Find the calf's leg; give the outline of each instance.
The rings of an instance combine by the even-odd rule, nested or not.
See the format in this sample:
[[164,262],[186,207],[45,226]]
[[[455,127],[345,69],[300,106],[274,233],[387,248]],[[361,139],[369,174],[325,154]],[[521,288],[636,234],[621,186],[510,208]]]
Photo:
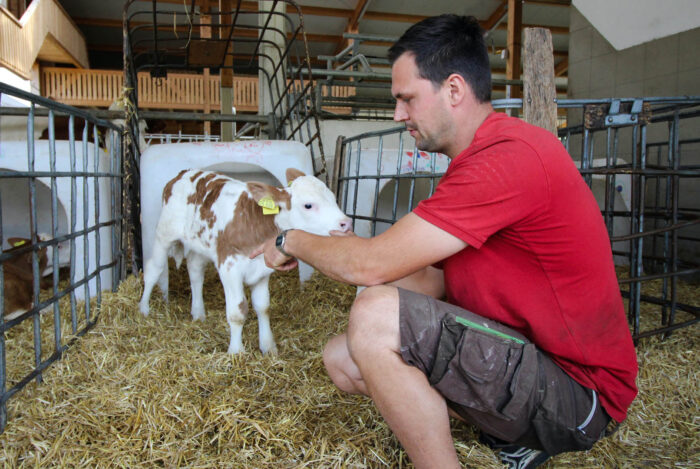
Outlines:
[[237,354],[245,351],[242,341],[242,330],[247,314],[248,308],[243,285],[243,279],[241,273],[228,268],[224,265],[219,267],[218,272],[224,288],[226,308],[226,315],[230,330],[230,342],[228,350],[228,354]]
[[203,299],[203,292],[204,270],[209,259],[191,251],[187,253],[187,268],[189,276],[191,288],[191,312],[193,320],[203,320],[205,316],[205,311]]
[[149,315],[149,301],[152,290],[156,282],[162,287],[161,277],[165,274],[166,280],[165,284],[166,290],[165,296],[167,299],[167,253],[168,247],[156,236],[151,256],[144,266],[144,288],[142,297],[139,304],[140,311],[144,315]]
[[253,306],[257,314],[259,331],[259,342],[260,350],[264,353],[268,353],[277,354],[277,349],[276,344],[270,327],[269,316],[267,311],[270,303],[269,288],[269,276],[266,276],[257,283],[251,286],[251,298]]

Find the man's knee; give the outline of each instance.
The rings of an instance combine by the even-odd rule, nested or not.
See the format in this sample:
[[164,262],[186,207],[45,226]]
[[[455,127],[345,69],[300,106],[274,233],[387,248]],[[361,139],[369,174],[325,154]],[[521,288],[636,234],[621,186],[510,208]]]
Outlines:
[[397,288],[382,285],[367,288],[360,293],[351,308],[348,329],[348,342],[351,355],[362,349],[377,347],[389,347],[398,349],[400,340],[399,335],[399,297]]

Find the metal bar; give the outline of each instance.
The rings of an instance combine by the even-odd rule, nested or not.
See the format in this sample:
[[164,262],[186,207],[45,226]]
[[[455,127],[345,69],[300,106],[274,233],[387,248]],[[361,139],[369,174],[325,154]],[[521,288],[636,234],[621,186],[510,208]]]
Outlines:
[[[77,186],[76,177],[73,173],[71,176],[71,184],[70,233],[74,234],[76,230],[77,216]],[[74,116],[71,115],[69,119],[69,147],[70,167],[72,172],[75,172],[76,166],[76,157],[74,120]],[[70,237],[70,285],[75,284],[76,266],[76,242],[75,237]],[[77,319],[77,313],[76,308],[77,304],[75,292],[71,289],[70,297],[72,333],[75,335],[78,330]]]
[[[680,120],[679,111],[676,110],[670,137],[670,143],[669,147],[673,148],[672,154],[673,158],[673,168],[677,170],[680,163],[679,141],[680,125]],[[672,223],[676,224],[678,220],[678,213],[680,194],[680,179],[677,175],[672,177]],[[668,321],[669,325],[673,325],[675,318],[677,302],[678,279],[675,275],[671,280],[671,302]],[[672,241],[670,266],[673,271],[678,270],[678,229],[671,232]]]
[[[49,125],[49,147],[50,169],[53,174],[50,179],[51,193],[51,208],[52,228],[51,235],[54,242],[58,232],[58,199],[56,177],[56,159],[55,136],[55,129],[53,125]],[[57,351],[61,348],[61,323],[59,303],[55,300],[53,303],[54,329],[54,350]],[[58,245],[56,242],[52,250],[53,255],[51,260],[52,270],[52,290],[55,298],[58,290]],[[52,115],[49,120],[54,120]]]
[[[2,333],[0,333],[0,400],[2,401],[0,404],[0,433],[4,431],[7,423],[7,407],[6,403],[7,397],[7,379],[6,368],[7,364],[6,353],[6,342],[4,330],[5,326],[5,311],[4,292],[3,299],[0,303],[0,328],[2,328]],[[5,292],[5,286],[4,263],[0,263],[0,291]],[[0,240],[4,239],[3,227],[2,204],[2,195],[0,191]],[[2,243],[0,243],[0,256],[3,252]]]
[[[67,105],[30,93],[0,82],[0,94],[6,93],[31,102],[33,106],[40,105],[49,108],[46,110],[38,109],[34,108],[31,112],[31,116],[48,116],[48,110],[49,109],[70,115],[80,117],[97,125],[113,128],[116,128],[115,124],[107,120],[97,118],[89,112]],[[30,113],[29,108],[0,107],[0,115],[29,115]],[[14,110],[22,110],[16,114],[12,112]]]
[[[93,148],[93,177],[94,205],[94,225],[99,224],[100,220],[100,186],[99,188],[100,178],[96,174],[98,173],[99,169],[100,152],[98,150],[98,137],[97,128],[93,126],[93,139],[94,143]],[[100,266],[101,241],[100,236],[100,229],[95,230],[95,266],[99,268]],[[101,305],[101,275],[96,276],[96,306],[98,310]]]
[[[32,258],[33,284],[33,303],[35,306],[34,311],[39,301],[39,279],[40,271],[36,246],[38,240],[37,231],[37,218],[36,183],[35,178],[29,178],[30,237],[32,241],[33,247],[31,258]],[[32,102],[30,115],[28,121],[28,132],[27,136],[28,154],[28,169],[33,172],[35,165],[35,150],[33,134],[34,132],[34,117],[33,112],[36,104]],[[33,311],[34,362],[37,368],[41,362],[41,326],[39,314]],[[50,112],[49,117],[49,133],[52,134],[53,116]],[[37,383],[42,383],[42,378],[41,374],[37,374],[36,379]]]
[[[376,167],[376,172],[377,176],[381,176],[381,172],[383,153],[383,136],[380,136],[378,140],[377,160]],[[379,196],[380,184],[380,180],[378,177],[375,181],[374,199],[373,206],[373,216],[377,216]],[[372,223],[371,233],[372,237],[376,235],[376,223]]]
[[[89,154],[88,151],[88,127],[86,123],[83,129],[82,139],[83,155],[82,161],[83,165],[83,171],[86,175],[82,177],[82,219],[82,229],[85,230],[88,228],[88,211],[89,207],[88,202],[88,178],[87,174]],[[88,242],[88,236],[83,236],[83,277],[88,278],[89,247]],[[90,300],[89,283],[84,283],[84,309],[86,322],[90,322]]]

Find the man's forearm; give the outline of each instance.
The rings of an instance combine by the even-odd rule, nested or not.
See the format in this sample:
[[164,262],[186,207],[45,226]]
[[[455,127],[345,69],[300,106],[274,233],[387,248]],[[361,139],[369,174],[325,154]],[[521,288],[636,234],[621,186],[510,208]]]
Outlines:
[[336,280],[363,286],[380,284],[385,282],[383,276],[387,274],[382,269],[378,269],[374,261],[369,255],[372,248],[372,240],[355,236],[319,236],[300,230],[291,230],[287,233],[284,250],[290,255],[312,266],[326,275]]

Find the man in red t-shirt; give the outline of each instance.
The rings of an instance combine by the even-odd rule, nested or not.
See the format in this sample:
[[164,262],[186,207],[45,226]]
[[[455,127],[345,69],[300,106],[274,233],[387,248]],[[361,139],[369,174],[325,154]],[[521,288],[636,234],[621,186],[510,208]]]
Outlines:
[[589,449],[603,435],[610,420],[622,421],[636,393],[637,362],[614,270],[609,240],[597,204],[561,143],[548,132],[493,111],[490,101],[490,69],[481,30],[475,18],[444,15],[424,20],[410,28],[389,51],[392,68],[392,93],[397,99],[394,119],[405,123],[420,150],[442,152],[453,159],[432,196],[382,234],[370,239],[343,235],[320,237],[295,229],[265,243],[254,255],[264,252],[267,265],[283,271],[295,267],[297,257],[337,280],[365,286],[351,308],[347,333],[331,338],[324,351],[324,363],[333,382],[342,390],[370,396],[418,469],[460,467],[450,433],[449,415],[473,424],[482,431],[482,441],[499,451],[500,460],[514,468],[532,468],[559,452]]

